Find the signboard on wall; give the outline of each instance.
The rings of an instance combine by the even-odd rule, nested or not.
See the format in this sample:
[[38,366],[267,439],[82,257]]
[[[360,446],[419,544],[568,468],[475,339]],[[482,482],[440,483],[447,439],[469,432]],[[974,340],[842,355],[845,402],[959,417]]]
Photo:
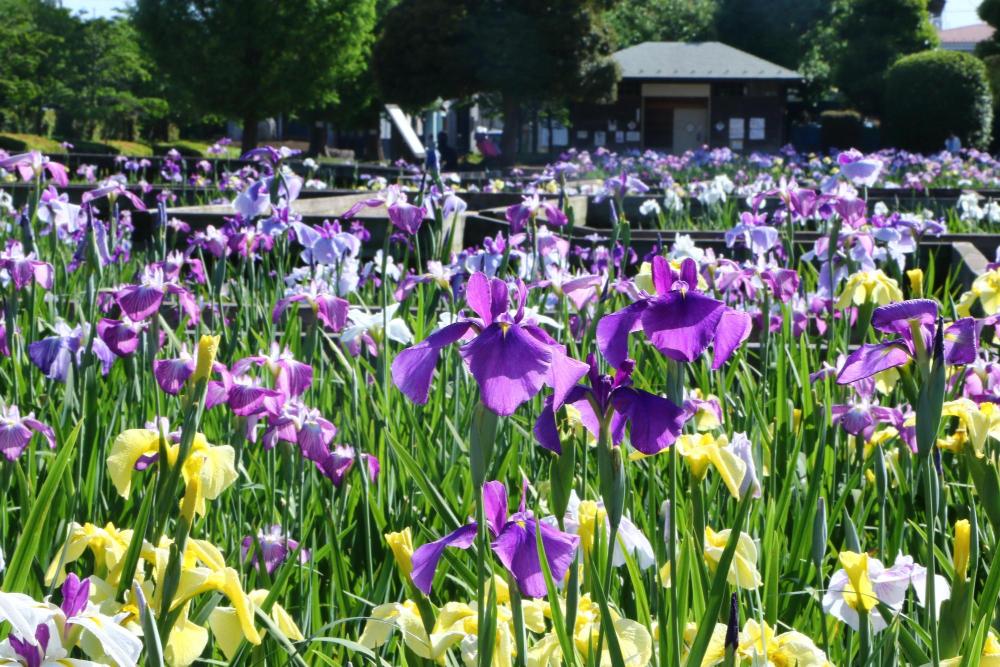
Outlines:
[[740,117],[729,119],[729,140],[742,140],[744,137],[744,119]]
[[760,117],[754,117],[749,119],[749,140],[764,140],[766,136],[766,122],[764,118]]

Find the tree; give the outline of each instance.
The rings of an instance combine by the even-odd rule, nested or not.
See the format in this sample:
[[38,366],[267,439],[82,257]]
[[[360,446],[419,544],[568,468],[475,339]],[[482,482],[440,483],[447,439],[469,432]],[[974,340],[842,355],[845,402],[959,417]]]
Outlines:
[[[601,17],[608,6],[604,0],[403,0],[389,11],[381,24],[373,56],[376,79],[384,98],[415,111],[441,98],[464,98],[476,93],[495,93],[500,97],[504,123],[502,151],[505,160],[513,161],[520,124],[520,110],[524,104],[606,97],[612,90],[618,74],[609,56],[612,49],[611,35]],[[434,26],[434,30],[416,31],[414,26]]]
[[891,65],[902,56],[936,47],[938,40],[935,31],[929,20],[926,0],[847,0],[845,10],[836,27],[837,37],[842,44],[833,67],[833,79],[838,87],[855,107],[867,113],[878,114],[882,109],[885,74]]
[[617,45],[622,48],[648,41],[703,41],[712,37],[714,30],[713,24],[716,8],[716,0],[620,0],[606,13],[606,19],[615,34]]
[[831,8],[831,0],[719,0],[715,20],[715,30],[720,41],[790,69],[798,69],[811,43],[803,37],[829,15]]
[[193,107],[203,112],[241,119],[244,150],[257,146],[257,121],[279,113],[292,113],[336,102],[339,85],[363,68],[375,15],[375,0],[298,0],[291,2],[258,0],[137,0],[131,17],[158,66]]

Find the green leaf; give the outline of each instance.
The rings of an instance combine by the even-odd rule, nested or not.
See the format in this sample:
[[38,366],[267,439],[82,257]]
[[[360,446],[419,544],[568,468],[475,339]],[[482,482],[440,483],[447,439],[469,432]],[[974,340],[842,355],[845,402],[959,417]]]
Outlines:
[[69,468],[83,422],[81,419],[66,439],[52,465],[48,469],[46,479],[39,491],[25,522],[5,575],[2,588],[3,592],[24,592],[31,564],[39,555],[39,545],[46,521],[49,517],[52,503],[61,483]]

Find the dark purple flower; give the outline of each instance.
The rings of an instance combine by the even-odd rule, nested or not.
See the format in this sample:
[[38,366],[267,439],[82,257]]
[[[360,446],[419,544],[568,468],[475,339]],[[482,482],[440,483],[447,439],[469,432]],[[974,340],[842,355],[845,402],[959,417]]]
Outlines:
[[4,406],[0,401],[0,452],[10,461],[16,460],[27,446],[33,436],[33,432],[41,434],[48,442],[50,448],[54,449],[56,445],[54,432],[52,428],[34,418],[34,413],[29,413],[22,418],[16,405]]
[[[254,554],[248,563],[253,566],[258,566],[258,553],[262,557],[266,571],[271,575],[293,553],[299,549],[299,543],[285,535],[280,525],[272,525],[267,532],[260,531],[255,538],[259,547],[254,547],[254,539],[251,535],[244,537],[241,544],[241,558],[245,562],[251,549],[254,548]],[[304,564],[310,560],[310,551],[303,548],[299,553],[299,562]]]
[[[935,301],[927,299],[917,299],[890,304],[874,309],[872,317],[872,327],[893,337],[875,344],[865,344],[848,356],[839,371],[837,378],[839,384],[853,383],[894,367],[902,366],[912,359],[928,354],[937,327],[938,306]],[[978,328],[974,318],[969,317],[960,319],[945,327],[943,334],[944,360],[948,365],[965,365],[976,361],[978,346]]]
[[126,316],[119,320],[104,318],[99,321],[97,331],[101,339],[114,354],[120,357],[130,356],[137,350],[139,343],[139,335],[148,325],[144,322],[134,322]]
[[171,395],[178,395],[195,369],[195,361],[188,351],[186,346],[182,346],[178,358],[159,360],[154,360],[153,365],[154,376],[158,384],[163,391]]
[[246,417],[266,413],[275,414],[279,412],[285,399],[285,394],[279,391],[261,386],[260,381],[247,374],[239,374],[227,372],[221,373],[221,392],[213,392],[212,406],[206,400],[206,407],[211,407],[221,402],[226,402],[236,415]]
[[23,661],[24,667],[40,667],[45,659],[48,645],[50,638],[50,633],[48,625],[43,623],[36,626],[34,637],[35,645],[26,638],[22,639],[15,634],[10,635],[8,639],[11,648]]
[[523,403],[537,395],[545,385],[552,387],[559,402],[587,371],[588,366],[567,356],[564,348],[530,320],[524,320],[524,306],[528,289],[519,280],[517,310],[513,317],[509,312],[508,285],[503,280],[487,278],[484,273],[475,273],[469,279],[466,290],[467,302],[479,318],[464,318],[433,333],[420,343],[401,352],[392,363],[393,381],[404,394],[416,403],[426,403],[433,374],[443,347],[464,339],[468,341],[460,347],[460,354],[479,386],[482,402],[492,411],[500,415],[510,415]]
[[[608,423],[612,444],[617,445],[622,441],[627,423],[632,446],[644,454],[651,455],[663,450],[675,441],[688,417],[688,413],[669,400],[631,387],[632,360],[626,361],[613,377],[600,374],[596,359],[592,354],[588,359],[590,386],[576,385],[565,395],[564,403],[576,409],[585,428],[595,437],[599,437],[601,424]],[[548,397],[534,428],[534,433],[541,446],[558,453],[562,451],[555,415],[563,405]]]
[[[536,520],[525,508],[523,496],[518,512],[508,517],[507,491],[502,482],[492,481],[486,483],[482,489],[485,513],[489,532],[493,539],[492,550],[503,565],[513,576],[522,594],[529,597],[543,597],[547,591],[538,553],[536,532],[540,532],[542,545],[552,578],[556,581],[561,581],[572,563],[579,541],[577,536],[561,532],[557,528]],[[474,542],[478,527],[476,522],[471,522],[437,541],[423,545],[414,551],[412,559],[413,567],[411,578],[415,587],[429,595],[438,565],[446,547],[468,549]]]
[[5,270],[9,276],[16,290],[20,290],[28,286],[33,281],[45,289],[51,289],[53,282],[53,268],[51,264],[36,259],[34,253],[24,254],[22,245],[19,241],[11,240],[8,244],[6,249],[0,252],[0,270]]
[[175,282],[167,281],[162,268],[152,265],[146,267],[141,275],[139,284],[122,286],[115,293],[115,300],[125,315],[134,322],[139,322],[147,319],[157,313],[166,295],[172,294],[177,296],[178,304],[193,324],[200,320],[200,309],[192,293]]
[[747,313],[730,308],[723,302],[697,291],[697,266],[692,259],[684,259],[677,280],[664,257],[655,257],[652,263],[652,280],[658,295],[643,297],[623,309],[602,318],[597,327],[597,336],[599,347],[607,360],[616,368],[620,368],[628,358],[628,335],[634,331],[643,330],[647,338],[662,354],[675,361],[692,362],[702,355],[710,344],[714,344],[713,369],[721,367],[749,335],[751,327],[751,318]]
[[75,573],[70,573],[64,581],[61,588],[62,600],[60,607],[66,618],[71,618],[77,615],[81,612],[86,609],[89,600],[90,582],[89,578],[81,581]]
[[[351,446],[339,445],[327,452],[314,462],[317,467],[336,487],[340,487],[345,477],[353,466],[356,459],[355,451]],[[365,453],[360,453],[361,462],[367,469],[370,480],[373,484],[377,480],[380,470],[380,463],[375,456]]]

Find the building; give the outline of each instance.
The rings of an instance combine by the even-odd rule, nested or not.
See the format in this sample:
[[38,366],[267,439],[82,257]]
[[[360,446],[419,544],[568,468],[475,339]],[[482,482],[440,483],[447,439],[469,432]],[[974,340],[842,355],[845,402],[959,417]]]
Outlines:
[[948,29],[938,30],[938,35],[940,42],[940,49],[972,53],[978,43],[990,39],[994,33],[994,28],[986,23],[979,23],[971,25]]
[[616,101],[610,104],[576,104],[571,110],[571,142],[575,147],[593,149],[604,145],[612,150],[655,149],[677,153],[707,145],[714,147],[727,146],[739,151],[774,150],[786,143],[787,129],[786,106],[789,94],[803,79],[798,73],[721,43],[646,42],[616,52],[613,57],[622,71]]

